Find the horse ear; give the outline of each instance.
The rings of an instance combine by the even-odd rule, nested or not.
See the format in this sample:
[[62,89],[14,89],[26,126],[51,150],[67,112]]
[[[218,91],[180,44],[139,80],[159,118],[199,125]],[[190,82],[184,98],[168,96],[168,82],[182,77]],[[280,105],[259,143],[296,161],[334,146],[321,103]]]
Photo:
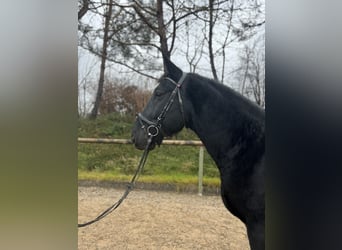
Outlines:
[[164,57],[164,69],[165,75],[169,77],[175,81],[177,81],[181,78],[182,74],[183,73],[181,69],[176,66],[168,57]]

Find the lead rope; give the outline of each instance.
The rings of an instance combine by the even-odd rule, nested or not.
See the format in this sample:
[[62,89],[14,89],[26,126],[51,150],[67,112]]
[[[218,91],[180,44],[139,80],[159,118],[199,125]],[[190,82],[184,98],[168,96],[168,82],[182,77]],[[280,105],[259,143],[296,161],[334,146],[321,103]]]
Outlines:
[[130,182],[129,182],[125,191],[121,198],[111,206],[108,208],[94,219],[85,223],[79,224],[78,223],[78,228],[87,226],[96,222],[100,220],[108,215],[119,207],[121,203],[125,200],[132,189],[134,188],[136,180],[137,180],[144,166],[148,156],[150,144],[151,144],[153,135],[148,137],[148,142],[143,153],[136,171]]

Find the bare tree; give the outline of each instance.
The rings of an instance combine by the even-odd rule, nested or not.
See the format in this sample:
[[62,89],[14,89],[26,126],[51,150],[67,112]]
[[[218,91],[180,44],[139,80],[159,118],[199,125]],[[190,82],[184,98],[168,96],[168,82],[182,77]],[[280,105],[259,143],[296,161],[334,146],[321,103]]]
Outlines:
[[189,16],[198,14],[198,13],[206,11],[209,7],[205,6],[196,5],[190,1],[159,0],[154,1],[140,1],[134,0],[129,4],[124,5],[117,2],[115,4],[130,12],[132,11],[139,16],[140,20],[145,23],[152,33],[153,33],[159,38],[159,42],[153,41],[143,44],[139,43],[125,45],[137,45],[150,46],[157,49],[157,51],[161,54],[163,58],[170,58],[174,49],[178,30],[185,24],[186,20]]
[[[78,110],[79,116],[85,117],[89,111],[89,100],[88,95],[90,94],[91,86],[94,82],[92,75],[97,65],[97,62],[94,60],[90,60],[88,59],[86,64],[84,63],[82,68],[83,69],[78,71],[79,75],[78,80]],[[81,58],[85,55],[83,50],[79,50],[78,56],[79,58],[79,62],[81,62]]]
[[[183,53],[189,65],[189,71],[192,72],[196,72],[199,63],[202,58],[204,53],[204,50],[205,40],[200,36],[205,32],[206,28],[206,23],[204,23],[204,27],[200,29],[196,27],[197,25],[192,23],[192,22],[187,20],[185,23],[185,36],[186,42],[185,40],[186,47],[184,52],[183,50]],[[199,32],[190,32],[194,29],[199,29]]]
[[90,114],[89,118],[94,119],[97,117],[103,91],[104,79],[106,66],[107,54],[107,50],[109,38],[109,31],[110,23],[112,16],[112,6],[113,0],[108,0],[108,7],[107,11],[105,15],[105,20],[104,33],[102,51],[101,61],[100,70],[100,74],[97,92],[95,101],[94,106]]
[[[154,36],[151,28],[146,24],[155,23],[152,19],[156,20],[157,19],[150,16],[144,16],[144,12],[140,9],[137,6],[145,9],[145,6],[138,4],[138,1],[133,1],[133,3],[124,5],[114,1],[112,1],[113,14],[109,26],[106,60],[112,63],[120,65],[125,67],[129,70],[150,78],[157,79],[151,72],[160,71],[160,67],[156,66],[155,60],[149,60],[149,55],[152,50],[156,50],[156,47],[151,40]],[[98,43],[98,39],[102,35],[103,29],[98,23],[93,24],[87,20],[84,22],[80,22],[79,25],[80,34],[79,39],[79,45],[93,54],[101,58],[104,56]],[[91,1],[92,4],[89,12],[94,16],[102,17],[105,14],[102,14],[103,10],[108,4],[100,2],[96,3]],[[136,13],[135,9],[139,9]]]
[[265,107],[265,43],[264,36],[262,36],[256,40],[250,45],[245,45],[240,56],[240,65],[238,69],[238,73],[237,78],[240,82],[240,92],[244,95],[255,101],[260,107]]
[[[226,67],[226,63],[228,59],[227,51],[231,49],[231,45],[248,40],[256,33],[254,28],[264,24],[264,13],[260,10],[262,6],[257,0],[253,1],[225,0],[209,0],[208,18],[204,18],[204,22],[208,22],[208,35],[204,34],[208,44],[209,59],[213,77],[217,80],[224,82]],[[218,59],[221,59],[221,64],[218,63]],[[218,72],[221,72],[220,79]],[[257,23],[256,20],[260,20]]]

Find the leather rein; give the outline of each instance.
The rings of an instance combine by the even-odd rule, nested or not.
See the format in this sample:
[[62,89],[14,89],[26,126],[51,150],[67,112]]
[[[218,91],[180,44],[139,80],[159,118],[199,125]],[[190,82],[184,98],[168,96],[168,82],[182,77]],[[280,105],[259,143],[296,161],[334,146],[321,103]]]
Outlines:
[[186,76],[186,73],[183,73],[181,78],[177,83],[169,77],[164,77],[176,86],[172,92],[168,100],[163,109],[158,117],[156,122],[151,121],[144,116],[140,112],[137,116],[138,121],[139,120],[144,130],[146,127],[143,122],[144,122],[148,125],[146,130],[148,138],[147,144],[145,148],[137,168],[135,173],[131,180],[128,184],[126,189],[124,193],[119,200],[112,205],[100,214],[94,219],[84,223],[78,223],[78,227],[84,227],[92,224],[102,219],[115,210],[116,210],[127,197],[130,192],[135,186],[136,181],[140,175],[145,164],[150,150],[150,146],[152,142],[153,137],[155,137],[159,134],[161,127],[161,123],[165,117],[166,114],[172,105],[174,101],[176,95],[178,95],[178,98],[184,123],[185,124],[184,112],[182,98],[181,99],[180,89],[184,80]]

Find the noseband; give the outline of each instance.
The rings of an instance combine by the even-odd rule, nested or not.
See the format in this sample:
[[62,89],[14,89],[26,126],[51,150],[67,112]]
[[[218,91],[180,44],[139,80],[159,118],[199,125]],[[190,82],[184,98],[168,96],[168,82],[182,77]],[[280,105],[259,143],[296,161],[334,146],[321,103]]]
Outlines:
[[183,72],[183,73],[180,79],[177,83],[169,77],[165,77],[165,79],[170,81],[170,82],[176,86],[169,97],[169,98],[158,117],[156,122],[150,120],[140,113],[138,113],[137,118],[141,124],[141,128],[144,129],[146,128],[146,132],[149,138],[150,137],[156,137],[159,133],[161,128],[161,124],[165,117],[169,109],[172,105],[174,101],[176,95],[178,95],[179,105],[180,103],[180,108],[184,124],[185,126],[185,119],[183,106],[183,102],[181,96],[180,89],[185,79],[187,74]]

